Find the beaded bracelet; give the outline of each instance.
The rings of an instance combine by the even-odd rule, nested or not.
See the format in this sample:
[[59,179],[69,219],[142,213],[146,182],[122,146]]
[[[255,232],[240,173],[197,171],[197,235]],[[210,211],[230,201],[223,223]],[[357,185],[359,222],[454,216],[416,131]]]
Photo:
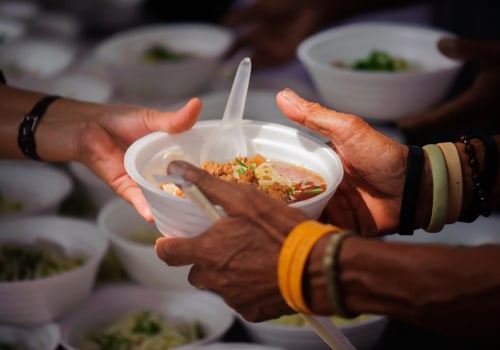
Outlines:
[[448,210],[446,222],[448,224],[455,223],[458,219],[461,213],[463,198],[463,176],[461,167],[461,163],[458,151],[454,143],[450,142],[445,142],[436,144],[441,150],[445,158],[448,175]]
[[356,235],[350,231],[341,231],[341,232],[333,234],[325,250],[325,254],[323,260],[323,271],[325,276],[328,299],[333,307],[335,314],[341,317],[348,318],[356,317],[357,315],[346,310],[340,299],[339,295],[338,270],[338,266],[337,262],[341,244],[348,237]]
[[303,295],[303,274],[306,262],[312,249],[317,241],[323,236],[330,233],[341,231],[338,227],[331,225],[326,225],[313,220],[303,222],[294,228],[285,240],[281,249],[278,262],[278,283],[282,296],[289,307],[298,312],[306,314],[312,314],[312,312],[306,304]]
[[34,134],[39,122],[52,102],[60,98],[60,96],[52,95],[44,97],[37,102],[29,114],[24,115],[19,126],[17,142],[20,149],[26,157],[36,160],[41,160],[36,151],[36,144]]
[[476,220],[481,215],[486,217],[491,214],[491,210],[488,204],[485,191],[481,179],[479,172],[479,162],[476,156],[476,150],[469,136],[465,135],[461,135],[458,140],[465,145],[465,151],[469,158],[468,163],[472,171],[472,178],[474,193],[471,200],[471,204],[467,211],[460,216],[459,221],[471,223]]
[[446,163],[444,156],[439,147],[434,144],[430,144],[423,146],[423,148],[429,158],[432,176],[433,186],[433,191],[431,217],[428,225],[424,229],[425,231],[433,233],[441,231],[446,222],[447,216],[448,190],[448,177]]
[[413,235],[415,217],[422,172],[424,163],[424,153],[421,147],[409,145],[409,149],[407,161],[407,168],[405,181],[403,190],[401,207],[400,211],[399,228],[399,235]]

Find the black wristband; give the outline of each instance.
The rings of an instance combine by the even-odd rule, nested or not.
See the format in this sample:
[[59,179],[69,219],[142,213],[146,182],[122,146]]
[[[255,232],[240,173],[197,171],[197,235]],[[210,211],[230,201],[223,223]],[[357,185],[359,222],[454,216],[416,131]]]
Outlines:
[[399,235],[412,235],[414,230],[414,224],[419,192],[422,172],[424,163],[424,153],[422,148],[414,145],[409,145],[409,150],[407,162],[407,170],[402,197],[399,225]]
[[61,97],[54,95],[50,95],[44,97],[37,102],[29,114],[24,115],[21,121],[18,132],[18,146],[26,157],[36,160],[41,160],[36,151],[36,146],[34,134],[39,122],[45,113],[50,104]]
[[3,84],[7,84],[6,81],[5,77],[4,76],[2,71],[0,69],[0,83]]

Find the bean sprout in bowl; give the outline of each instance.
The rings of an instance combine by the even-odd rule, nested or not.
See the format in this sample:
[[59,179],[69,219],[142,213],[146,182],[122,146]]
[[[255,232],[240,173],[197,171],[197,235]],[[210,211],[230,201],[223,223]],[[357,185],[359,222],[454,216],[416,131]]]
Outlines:
[[[167,193],[160,188],[161,183],[155,181],[151,174],[165,174],[166,166],[170,158],[181,155],[183,159],[200,166],[200,150],[206,139],[212,137],[221,120],[199,121],[193,128],[180,134],[152,133],[138,140],[130,146],[125,155],[125,166],[128,173],[141,188],[152,211],[155,222],[158,228],[164,235],[191,236],[201,233],[211,225],[209,218],[189,200]],[[311,218],[318,218],[328,201],[334,194],[343,176],[343,167],[337,154],[321,140],[293,128],[277,124],[244,119],[242,127],[247,143],[248,157],[260,155],[274,162],[282,162],[304,168],[319,175],[327,186],[323,192],[311,198],[290,204],[292,206],[302,209]]]

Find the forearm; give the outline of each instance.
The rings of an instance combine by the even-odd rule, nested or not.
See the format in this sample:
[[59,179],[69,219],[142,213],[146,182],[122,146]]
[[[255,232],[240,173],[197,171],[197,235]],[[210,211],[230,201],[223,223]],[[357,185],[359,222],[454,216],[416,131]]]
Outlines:
[[500,246],[496,245],[477,247],[444,247],[425,245],[390,243],[353,238],[348,238],[343,244],[339,259],[340,273],[339,277],[343,301],[347,309],[354,312],[368,312],[387,315],[422,327],[449,334],[465,335],[498,338],[498,326],[500,322],[500,271],[497,267],[500,254]]
[[[500,254],[500,245],[476,247],[452,247],[415,244],[393,243],[355,237],[344,239],[337,261],[338,286],[340,300],[348,312],[382,314],[441,333],[452,335],[466,335],[499,340],[498,329],[500,322],[500,271],[497,267]],[[306,300],[316,314],[328,314],[335,312],[329,302],[327,296],[326,281],[322,271],[322,258],[328,237],[319,241],[311,254],[304,282]]]
[[[43,160],[57,162],[62,161],[77,160],[79,156],[78,139],[74,136],[81,134],[72,129],[83,129],[100,111],[100,105],[61,98],[50,105],[38,125],[35,132],[36,151]],[[2,146],[0,153],[0,158],[21,159],[26,158],[18,147],[17,139],[20,122],[22,117],[27,114],[40,99],[48,94],[20,90],[0,84],[0,113],[2,120],[0,124],[0,137],[2,141]],[[68,124],[68,119],[72,121]]]

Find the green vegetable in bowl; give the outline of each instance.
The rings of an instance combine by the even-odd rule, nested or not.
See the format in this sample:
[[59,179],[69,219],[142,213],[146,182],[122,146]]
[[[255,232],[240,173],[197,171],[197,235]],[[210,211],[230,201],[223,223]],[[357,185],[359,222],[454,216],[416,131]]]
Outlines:
[[367,57],[362,59],[356,60],[352,63],[348,64],[341,62],[336,62],[334,65],[338,67],[346,68],[354,70],[365,71],[398,72],[407,71],[411,68],[409,63],[405,60],[401,58],[392,55],[384,51],[378,50],[372,50]]
[[[277,319],[269,320],[268,322],[284,326],[299,327],[304,327],[309,326],[305,320],[300,314],[294,314],[292,315],[284,315]],[[360,322],[372,317],[372,315],[367,314],[363,314],[353,318],[344,318],[337,316],[331,316],[330,318],[333,323],[337,326],[341,326],[355,323]]]
[[184,345],[203,338],[206,335],[200,323],[196,321],[179,324],[175,324],[168,322],[160,315],[149,311],[139,311],[125,315],[102,330],[97,331],[90,334],[84,339],[79,348],[83,350],[146,350],[169,349]]
[[49,277],[58,274],[75,269],[83,264],[84,260],[82,257],[71,257],[63,254],[53,247],[39,247],[35,244],[31,245],[22,245],[18,243],[11,243],[0,246],[0,281],[4,281],[8,282],[30,280]]
[[17,212],[21,211],[25,209],[25,206],[23,202],[8,197],[4,195],[0,192],[0,213],[8,213]]
[[140,61],[146,63],[172,62],[180,62],[191,58],[193,56],[188,53],[177,52],[165,46],[159,44],[155,44],[144,51],[140,58]]

